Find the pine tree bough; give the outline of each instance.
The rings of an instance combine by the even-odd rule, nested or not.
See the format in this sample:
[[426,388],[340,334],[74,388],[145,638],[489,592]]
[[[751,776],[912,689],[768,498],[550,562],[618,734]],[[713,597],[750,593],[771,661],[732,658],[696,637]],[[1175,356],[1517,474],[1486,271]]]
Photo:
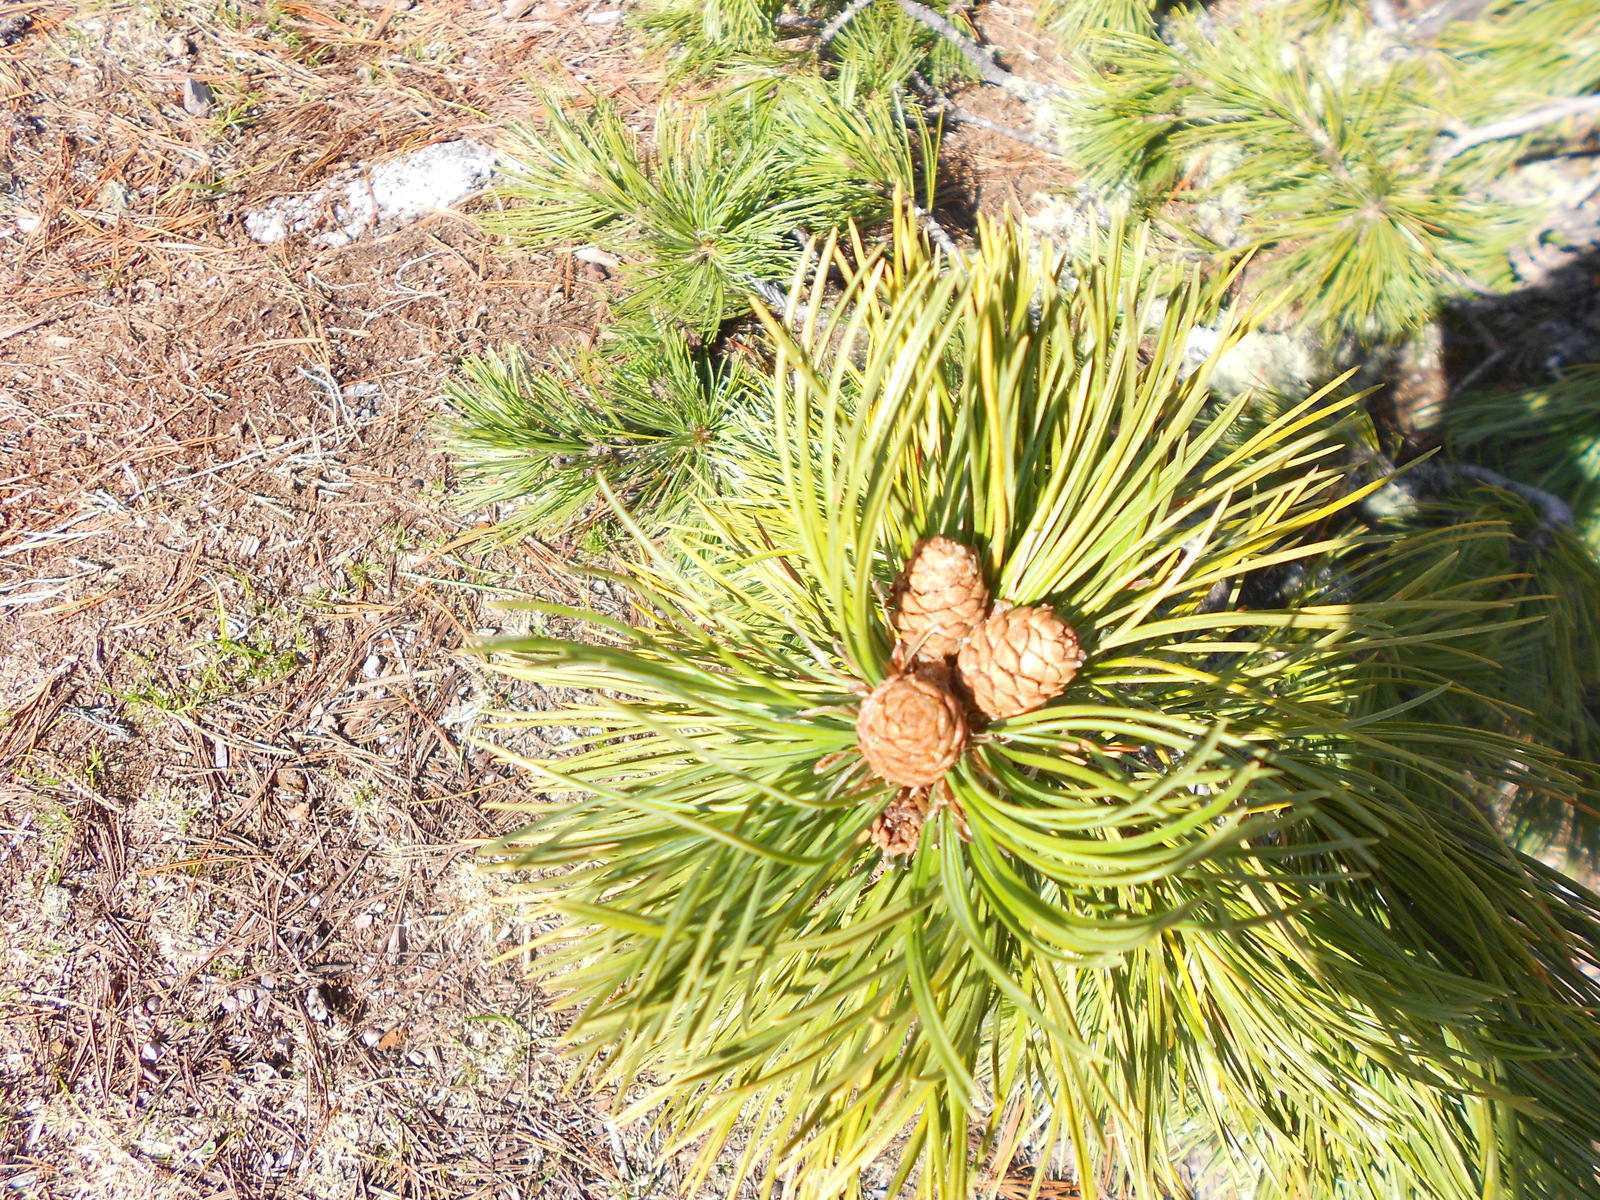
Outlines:
[[877,0],[850,0],[852,1],[822,28],[818,36],[817,49],[821,49],[834,39],[857,14],[873,4]]
[[1448,470],[1459,476],[1512,492],[1536,507],[1541,511],[1541,527],[1573,529],[1575,523],[1573,511],[1565,501],[1548,491],[1510,478],[1494,470],[1473,464],[1459,463],[1449,465]]
[[914,0],[896,0],[897,5],[909,16],[940,35],[958,49],[986,82],[1002,88],[1025,100],[1032,101],[1055,89],[1047,85],[1025,79],[999,66],[988,49],[959,31],[955,26],[933,9]]
[[1472,148],[1497,140],[1522,136],[1543,127],[1576,117],[1600,114],[1600,95],[1589,95],[1570,99],[1544,106],[1531,112],[1484,126],[1448,133],[1454,140],[1443,145],[1438,152],[1439,161],[1447,161]]
[[998,122],[962,107],[938,91],[918,71],[911,71],[909,78],[913,85],[929,104],[930,111],[940,112],[958,123],[969,124],[1008,139],[1037,148],[1058,157],[1068,157],[1069,152],[1058,143],[1047,137]]
[[1405,33],[1412,38],[1424,40],[1433,38],[1453,21],[1474,19],[1490,6],[1491,0],[1440,0],[1440,2],[1424,10],[1405,23],[1403,27]]
[[936,246],[953,262],[960,263],[962,256],[961,249],[941,223],[934,216],[931,212],[920,207],[915,207],[914,212],[921,222],[922,226]]
[[[655,1120],[688,1164],[686,1195],[717,1171],[725,1191],[833,1198],[886,1154],[923,1200],[955,1200],[1008,1171],[986,1140],[1014,1104],[1041,1166],[1073,1156],[1079,1179],[1140,1200],[1187,1193],[1195,1161],[1253,1183],[1251,1195],[1480,1200],[1513,1176],[1519,1200],[1592,1197],[1600,1125],[1600,898],[1508,843],[1488,805],[1594,803],[1589,778],[1494,688],[1538,662],[1537,621],[1478,545],[1512,546],[1501,521],[1467,532],[1439,523],[1374,537],[1358,517],[1371,472],[1343,457],[1358,397],[1321,392],[1281,408],[1213,402],[1202,370],[1181,371],[1194,328],[1218,319],[1228,287],[1150,261],[1148,238],[1118,226],[1074,249],[1072,290],[1059,285],[1066,256],[1017,227],[983,224],[961,272],[945,271],[904,208],[889,253],[857,255],[828,242],[804,299],[837,311],[796,331],[760,312],[774,348],[766,407],[750,419],[734,484],[658,539],[641,533],[625,576],[650,603],[603,638],[532,633],[483,646],[506,675],[588,696],[504,724],[581,729],[577,745],[528,761],[532,825],[487,848],[500,866],[537,871],[520,893],[545,931],[531,969],[574,1013],[568,1038],[629,1120]],[[956,652],[956,667],[998,722],[974,735],[948,660],[909,663],[910,635],[959,631],[983,604],[977,583],[1018,603],[991,611]],[[904,574],[921,599],[888,614],[879,600],[921,538],[961,543]],[[1256,606],[1244,593],[1282,567],[1296,583]],[[1497,636],[1514,671],[1482,651]],[[1086,633],[1087,662],[1060,614]],[[1232,578],[1245,610],[1221,606]]]

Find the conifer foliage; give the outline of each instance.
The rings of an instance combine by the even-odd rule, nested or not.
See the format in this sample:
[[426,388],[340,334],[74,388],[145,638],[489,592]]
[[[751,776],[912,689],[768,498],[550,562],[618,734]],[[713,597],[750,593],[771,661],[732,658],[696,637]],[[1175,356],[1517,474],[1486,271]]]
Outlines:
[[[1138,250],[1074,264],[1075,290],[1059,287],[1060,265],[1010,229],[989,229],[968,273],[943,272],[905,225],[893,260],[835,261],[848,283],[832,318],[792,331],[772,318],[775,486],[740,493],[671,549],[642,541],[632,581],[654,620],[596,644],[528,638],[493,644],[501,670],[532,681],[593,688],[594,703],[507,720],[590,728],[576,752],[523,764],[546,797],[534,824],[496,847],[510,864],[565,868],[526,894],[559,922],[537,959],[540,975],[578,1011],[572,1037],[639,1117],[655,1110],[706,1171],[736,1131],[747,1148],[738,1171],[817,1197],[848,1193],[864,1165],[911,1129],[899,1162],[928,1196],[963,1196],[1007,1129],[1027,1128],[1075,1160],[1085,1194],[1181,1194],[1181,1164],[1203,1160],[1245,1194],[1476,1197],[1512,1173],[1528,1195],[1581,1196],[1592,1186],[1600,1109],[1596,899],[1499,840],[1476,806],[1500,787],[1574,788],[1558,757],[1511,737],[1417,718],[1433,682],[1410,669],[1410,648],[1464,643],[1520,616],[1438,588],[1467,533],[1452,529],[1376,539],[1349,517],[1369,490],[1341,462],[1341,427],[1360,420],[1338,393],[1313,396],[1230,451],[1222,443],[1244,405],[1211,406],[1204,371],[1182,378],[1175,349],[1216,298],[1193,283],[1140,291]],[[1084,664],[1056,703],[993,721],[945,755],[905,865],[879,871],[878,819],[916,794],[859,756],[857,721],[901,660],[883,595],[917,543],[944,530],[973,543],[995,596],[1060,612],[1084,640]],[[1287,607],[1241,605],[1252,577],[1300,561],[1318,571]],[[1145,327],[1159,330],[1150,368],[1138,355]]]
[[[1078,160],[1094,182],[1148,202],[1169,193],[1182,179],[1189,203],[1237,208],[1236,215],[1206,222],[1197,243],[1220,251],[1266,250],[1264,288],[1287,291],[1327,333],[1377,341],[1417,328],[1432,318],[1441,300],[1473,286],[1502,287],[1511,279],[1505,251],[1534,227],[1540,213],[1506,203],[1493,190],[1508,168],[1540,143],[1558,142],[1572,120],[1533,121],[1520,131],[1481,140],[1474,135],[1508,114],[1560,113],[1551,103],[1600,87],[1600,12],[1587,2],[1542,1],[1498,6],[1493,18],[1454,26],[1436,44],[1378,29],[1357,5],[1265,5],[1223,23],[1197,8],[1172,14],[1157,38],[1154,25],[1099,12],[1104,25],[1079,41],[1094,66],[1062,113]],[[1103,4],[1081,0],[1061,6],[1057,21],[1088,24]]]
[[[638,621],[593,620],[588,636],[497,638],[480,647],[496,671],[588,696],[560,710],[499,714],[500,727],[568,727],[560,753],[525,760],[530,825],[489,848],[542,928],[532,971],[571,1018],[576,1071],[615,1094],[619,1119],[653,1120],[688,1174],[685,1194],[858,1198],[873,1164],[922,1197],[955,1200],[1064,1174],[1090,1199],[1581,1200],[1600,1192],[1600,898],[1576,880],[1600,859],[1600,370],[1567,364],[1509,387],[1480,384],[1499,351],[1442,394],[1431,442],[1411,440],[1371,416],[1365,378],[1461,304],[1525,285],[1526,237],[1549,222],[1507,183],[1531,159],[1579,150],[1600,116],[1600,14],[1581,0],[1308,1],[1204,8],[1129,0],[1050,0],[1036,15],[1061,47],[1057,81],[1022,81],[987,54],[966,4],[643,0],[633,19],[667,64],[671,85],[653,122],[629,121],[602,97],[547,97],[542,121],[507,133],[509,177],[493,227],[523,246],[586,249],[618,265],[610,327],[595,349],[540,365],[509,349],[464,364],[445,429],[474,507],[497,506],[508,537],[606,523]],[[1065,245],[986,219],[959,245],[939,221],[941,120],[984,121],[945,94],[964,86],[1000,86],[1031,109],[1032,129],[983,126],[1062,155],[1077,172],[1079,227]],[[1324,385],[1279,395],[1221,388],[1221,366],[1266,314],[1323,350]]]

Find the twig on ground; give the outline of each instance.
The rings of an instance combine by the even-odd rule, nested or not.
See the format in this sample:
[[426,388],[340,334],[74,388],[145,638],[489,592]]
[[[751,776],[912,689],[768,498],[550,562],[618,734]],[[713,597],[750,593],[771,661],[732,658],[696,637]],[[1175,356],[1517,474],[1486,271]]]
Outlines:
[[259,458],[290,453],[299,447],[315,440],[315,436],[307,436],[279,446],[264,448],[200,471],[149,484],[129,499],[136,500],[155,491],[175,486],[218,473]]
[[1008,139],[1037,148],[1058,157],[1068,157],[1066,149],[1047,137],[1000,123],[964,108],[940,93],[918,72],[913,71],[910,77],[913,85],[934,110],[941,112],[956,123],[969,124]]
[[988,83],[1004,88],[1023,99],[1031,101],[1048,91],[1055,90],[1046,85],[1027,80],[1004,69],[995,62],[990,51],[964,34],[935,10],[914,0],[895,0],[899,7],[910,17],[937,33],[956,47]]
[[852,0],[848,5],[822,28],[818,36],[817,49],[824,47],[835,38],[856,15],[872,4],[876,0]]
[[1521,136],[1540,128],[1570,118],[1600,113],[1600,94],[1571,98],[1539,108],[1527,113],[1483,126],[1449,134],[1454,140],[1444,145],[1438,152],[1439,161],[1447,161],[1472,148],[1492,141]]
[[1452,399],[1468,390],[1504,357],[1503,349],[1495,348],[1449,389],[1447,399]]
[[964,262],[964,257],[959,247],[940,223],[929,210],[913,205],[913,213],[919,218],[932,241],[948,258],[957,263]]

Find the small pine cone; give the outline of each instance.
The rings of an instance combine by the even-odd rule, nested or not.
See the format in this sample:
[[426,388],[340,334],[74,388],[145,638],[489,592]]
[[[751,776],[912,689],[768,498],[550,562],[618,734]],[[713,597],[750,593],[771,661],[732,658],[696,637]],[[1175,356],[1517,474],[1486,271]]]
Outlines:
[[935,662],[955,655],[963,641],[982,620],[990,602],[978,558],[970,548],[945,536],[934,536],[918,542],[895,585],[896,629],[918,658]]
[[918,802],[919,790],[909,790],[898,795],[874,821],[869,830],[870,841],[889,857],[911,854],[916,849],[925,817],[923,806]]
[[1012,607],[1000,604],[985,622],[975,630],[959,652],[958,669],[962,681],[977,707],[991,719],[1001,719],[1037,710],[1066,689],[1085,659],[1077,637],[1047,606]]
[[901,786],[920,787],[935,783],[957,762],[967,743],[968,730],[962,706],[950,690],[944,671],[924,671],[891,675],[861,702],[857,720],[857,743],[869,766],[884,780]]

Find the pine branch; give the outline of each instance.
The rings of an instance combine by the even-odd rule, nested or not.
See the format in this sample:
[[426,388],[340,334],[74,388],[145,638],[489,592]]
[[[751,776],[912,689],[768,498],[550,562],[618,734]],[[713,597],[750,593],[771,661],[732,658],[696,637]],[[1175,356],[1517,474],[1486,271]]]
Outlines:
[[850,4],[825,25],[818,36],[817,49],[821,49],[837,36],[855,16],[875,2],[875,0],[851,0]]
[[1067,157],[1069,152],[1059,144],[1044,136],[994,121],[959,105],[937,91],[919,72],[913,71],[909,77],[913,85],[928,102],[931,110],[942,113],[953,121],[978,127],[1000,136],[1034,147],[1059,157]]
[[771,282],[754,276],[748,276],[745,280],[746,286],[772,310],[782,312],[787,302],[787,296],[778,286]]
[[[1572,508],[1561,498],[1542,488],[1515,480],[1495,470],[1471,463],[1440,462],[1436,460],[1413,468],[1411,486],[1419,489],[1423,495],[1430,493],[1437,494],[1463,479],[1470,480],[1510,492],[1527,501],[1541,512],[1540,529],[1574,528],[1576,523]],[[1378,453],[1371,459],[1384,474],[1395,474],[1396,466],[1386,454]]]
[[1600,113],[1600,95],[1589,95],[1565,100],[1536,109],[1531,112],[1474,129],[1468,129],[1450,135],[1456,139],[1444,147],[1439,154],[1439,161],[1446,161],[1472,148],[1492,141],[1521,136],[1545,126],[1571,118]]
[[1033,100],[1050,88],[1045,85],[1024,79],[1000,67],[994,60],[990,51],[962,33],[935,10],[914,0],[895,0],[902,11],[945,39],[958,49],[988,83],[1001,87],[1026,100]]
[[1402,26],[1405,33],[1414,39],[1425,40],[1433,38],[1453,21],[1476,19],[1489,5],[1490,0],[1442,0],[1417,15]]
[[1514,480],[1494,470],[1472,464],[1455,464],[1450,468],[1456,475],[1511,492],[1538,508],[1543,515],[1540,523],[1543,528],[1563,527],[1570,529],[1576,524],[1572,508],[1559,497],[1541,488]]
[[933,243],[951,260],[958,263],[964,260],[960,248],[930,211],[913,205],[913,212],[919,219]]

